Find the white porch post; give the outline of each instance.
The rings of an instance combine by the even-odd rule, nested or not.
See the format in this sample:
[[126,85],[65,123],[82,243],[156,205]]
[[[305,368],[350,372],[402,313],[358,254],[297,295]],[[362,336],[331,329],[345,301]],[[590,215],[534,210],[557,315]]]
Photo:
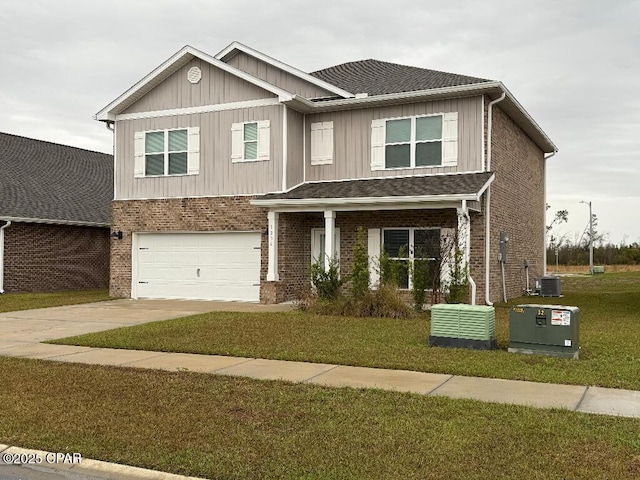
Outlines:
[[325,224],[325,254],[326,258],[325,265],[325,270],[329,269],[330,260],[335,256],[336,249],[335,242],[335,212],[328,210],[324,212]]
[[279,213],[275,211],[268,211],[268,260],[267,281],[279,281],[278,266],[278,235]]
[[470,267],[471,233],[471,221],[466,200],[462,200],[461,208],[457,208],[458,228],[458,246],[463,255],[462,261],[464,266],[467,268],[468,280],[471,287],[471,305],[476,305],[476,284],[471,275]]

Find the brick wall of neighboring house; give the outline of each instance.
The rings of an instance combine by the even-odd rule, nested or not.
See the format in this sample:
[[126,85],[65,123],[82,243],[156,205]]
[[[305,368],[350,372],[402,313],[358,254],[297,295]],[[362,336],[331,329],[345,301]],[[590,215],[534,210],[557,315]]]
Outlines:
[[[132,232],[154,232],[223,231],[265,231],[267,227],[267,219],[266,210],[249,205],[250,197],[225,197],[116,201],[112,205],[112,230],[123,232],[123,240],[111,240],[111,260],[110,295],[120,297],[131,297]],[[265,281],[268,255],[267,236],[263,234],[261,245],[261,279]]]
[[8,292],[36,292],[106,288],[109,280],[109,228],[27,223],[12,223],[5,231],[4,276],[4,289]]
[[490,296],[492,301],[501,301],[503,296],[501,269],[498,259],[500,231],[506,232],[509,239],[505,274],[507,298],[521,295],[526,285],[526,272],[523,266],[525,259],[530,263],[529,273],[530,279],[543,274],[544,234],[545,224],[544,185],[544,166],[543,153],[515,122],[502,111],[497,103],[493,108],[492,161],[491,170],[495,172],[496,178],[491,187]]

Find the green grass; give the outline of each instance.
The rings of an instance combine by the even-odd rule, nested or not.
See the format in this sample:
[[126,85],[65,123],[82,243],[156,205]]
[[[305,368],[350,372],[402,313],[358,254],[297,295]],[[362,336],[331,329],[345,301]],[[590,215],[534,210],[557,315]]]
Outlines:
[[78,452],[87,457],[200,477],[222,479],[420,479],[439,478],[624,479],[640,477],[640,419],[592,415],[556,410],[545,410],[373,390],[333,389],[318,386],[261,381],[184,372],[177,373],[61,363],[0,357],[0,443],[59,452]]
[[[53,343],[101,347],[227,355],[401,369],[462,375],[584,385],[592,385],[640,390],[640,272],[563,278],[563,298],[521,298],[496,306],[496,325],[499,351],[482,351],[428,347],[429,322],[424,318],[407,320],[347,318],[311,315],[300,312],[276,313],[233,313],[217,312],[58,340]],[[582,348],[579,360],[554,358],[508,353],[508,315],[510,306],[521,302],[578,305],[581,310],[580,340]]]
[[99,290],[63,291],[58,292],[38,293],[7,293],[0,295],[0,312],[5,312],[60,306],[102,301],[110,299],[107,289],[101,289]]

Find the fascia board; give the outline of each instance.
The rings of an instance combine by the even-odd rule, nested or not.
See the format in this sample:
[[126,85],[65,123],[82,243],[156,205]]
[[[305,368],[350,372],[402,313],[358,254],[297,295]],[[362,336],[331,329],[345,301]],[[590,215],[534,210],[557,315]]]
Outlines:
[[199,50],[187,45],[150,73],[96,114],[94,118],[100,121],[113,121],[122,108],[117,108],[123,105],[130,106],[126,102],[135,96],[139,98],[180,68],[194,58],[198,58],[212,65],[268,91],[278,96],[279,100],[283,102],[291,100],[294,95],[269,83],[255,77],[243,71],[229,65]]
[[271,65],[295,76],[305,81],[313,84],[323,89],[346,98],[353,98],[355,95],[334,85],[317,78],[294,67],[262,53],[237,41],[232,43],[224,49],[214,56],[215,58],[222,61],[232,58],[236,51],[241,51]]
[[77,221],[65,220],[22,217],[2,216],[0,220],[5,221],[9,221],[19,223],[34,223],[43,224],[64,225],[77,226],[100,227],[108,227],[111,225],[108,223]]
[[307,207],[358,206],[375,205],[379,206],[401,204],[442,203],[461,202],[462,200],[473,201],[478,201],[480,197],[479,194],[457,194],[455,195],[406,196],[390,197],[361,197],[339,198],[329,198],[325,199],[319,198],[297,199],[254,199],[249,202],[253,205],[263,207]]

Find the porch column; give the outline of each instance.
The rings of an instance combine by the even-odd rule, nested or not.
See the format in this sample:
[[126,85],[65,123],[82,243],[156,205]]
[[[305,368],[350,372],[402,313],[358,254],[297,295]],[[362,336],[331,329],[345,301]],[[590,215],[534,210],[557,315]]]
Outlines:
[[325,225],[325,254],[326,258],[325,265],[325,271],[329,269],[330,260],[334,257],[336,251],[335,240],[335,212],[328,210],[324,211]]
[[267,281],[279,281],[278,266],[278,236],[279,214],[278,212],[269,210],[268,215],[268,258]]
[[463,252],[463,265],[466,265],[468,275],[468,279],[471,289],[471,305],[476,305],[476,284],[471,275],[470,257],[471,241],[471,221],[466,200],[462,200],[461,208],[457,208],[458,230],[458,246],[461,252]]

